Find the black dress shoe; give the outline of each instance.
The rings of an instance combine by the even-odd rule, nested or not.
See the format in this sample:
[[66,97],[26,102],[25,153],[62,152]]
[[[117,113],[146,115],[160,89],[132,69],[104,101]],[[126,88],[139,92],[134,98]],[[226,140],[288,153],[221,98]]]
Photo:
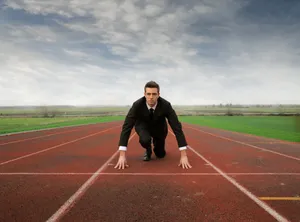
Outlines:
[[146,161],[150,161],[151,159],[152,151],[150,150],[152,149],[148,150],[145,152],[143,160]]

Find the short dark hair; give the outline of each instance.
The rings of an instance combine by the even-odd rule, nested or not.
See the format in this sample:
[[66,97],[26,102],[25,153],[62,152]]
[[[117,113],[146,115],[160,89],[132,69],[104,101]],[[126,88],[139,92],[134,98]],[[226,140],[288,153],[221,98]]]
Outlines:
[[150,81],[146,83],[144,89],[146,92],[146,88],[157,88],[159,93],[160,89],[159,84],[158,84],[154,81]]

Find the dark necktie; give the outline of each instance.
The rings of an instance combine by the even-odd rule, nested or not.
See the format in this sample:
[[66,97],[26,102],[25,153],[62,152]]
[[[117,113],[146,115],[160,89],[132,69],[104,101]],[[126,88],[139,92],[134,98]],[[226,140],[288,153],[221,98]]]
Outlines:
[[153,117],[154,109],[152,108],[150,108],[150,119],[154,118]]

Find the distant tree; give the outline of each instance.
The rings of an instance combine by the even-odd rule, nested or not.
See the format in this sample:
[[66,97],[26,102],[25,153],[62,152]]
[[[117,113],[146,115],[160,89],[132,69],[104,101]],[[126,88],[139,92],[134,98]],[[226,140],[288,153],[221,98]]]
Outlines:
[[43,117],[48,117],[49,116],[48,112],[48,108],[45,104],[44,106],[40,106],[39,108],[40,112],[40,115]]

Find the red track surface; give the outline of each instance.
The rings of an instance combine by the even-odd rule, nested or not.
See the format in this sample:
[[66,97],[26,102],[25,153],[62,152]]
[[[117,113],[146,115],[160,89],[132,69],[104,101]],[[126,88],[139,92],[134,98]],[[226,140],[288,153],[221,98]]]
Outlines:
[[118,141],[122,122],[89,125],[18,134],[0,137],[0,196],[1,208],[0,221],[45,221],[50,218],[60,218],[64,221],[182,221],[282,221],[282,217],[290,221],[300,221],[300,200],[262,200],[261,197],[300,197],[300,145],[276,140],[268,139],[196,126],[184,123],[184,130],[191,149],[187,150],[193,169],[185,170],[178,167],[180,156],[175,138],[170,131],[166,142],[167,156],[164,160],[153,159],[149,162],[143,162],[141,158],[143,151],[139,144],[137,135],[133,131],[129,146],[127,156],[130,167],[125,170],[113,169],[118,159],[117,153]]

